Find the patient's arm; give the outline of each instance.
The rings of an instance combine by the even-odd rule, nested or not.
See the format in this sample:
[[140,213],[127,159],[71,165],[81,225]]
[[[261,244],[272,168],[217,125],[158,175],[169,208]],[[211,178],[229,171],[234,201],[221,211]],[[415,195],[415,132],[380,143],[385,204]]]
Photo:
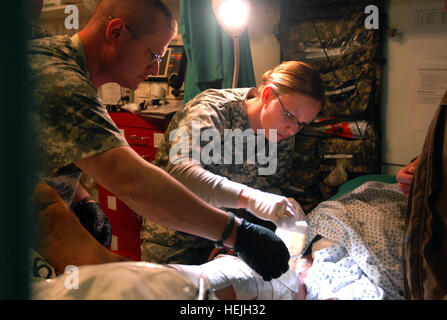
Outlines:
[[307,291],[304,282],[308,270],[312,264],[312,260],[311,256],[299,258],[291,259],[289,270],[280,277],[269,281],[265,281],[239,258],[232,256],[222,255],[211,261],[201,265],[188,265],[170,264],[169,266],[176,269],[186,276],[194,283],[198,283],[200,276],[204,275],[208,278],[211,288],[219,299],[224,300],[281,300],[302,299],[306,299]]
[[[306,286],[304,281],[307,276],[307,271],[312,265],[312,258],[310,255],[291,261],[291,269],[297,276],[297,281],[296,286],[293,281],[286,281],[290,286],[291,282],[295,287],[294,294],[289,296],[295,300],[305,300],[307,295],[307,291]],[[271,290],[271,288],[277,288],[281,287],[282,291],[287,285],[284,281],[285,280],[280,278],[278,279],[274,279],[270,282],[272,286],[257,286],[258,291],[250,300],[257,300],[259,295],[262,299],[266,297],[266,292],[258,292],[263,289]],[[215,291],[215,295],[222,300],[237,300],[238,293],[237,295],[234,285],[229,286]],[[253,279],[248,279],[245,281],[256,281]],[[263,281],[263,280],[259,278],[259,281]],[[247,286],[251,286],[248,283]],[[256,275],[253,277],[257,277]]]
[[[218,290],[215,291],[215,296],[221,300],[237,300],[237,298],[236,293],[233,286],[229,286],[222,289]],[[252,299],[255,300],[256,298],[256,297]]]

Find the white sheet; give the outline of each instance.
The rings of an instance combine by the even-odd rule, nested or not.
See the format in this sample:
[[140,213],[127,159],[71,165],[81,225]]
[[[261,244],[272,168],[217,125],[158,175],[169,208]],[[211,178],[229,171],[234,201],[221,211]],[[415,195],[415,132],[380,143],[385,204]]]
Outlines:
[[142,262],[120,262],[106,264],[69,268],[63,275],[47,280],[41,279],[32,281],[31,288],[31,298],[37,300],[120,300],[189,300],[197,298],[197,285],[193,283],[186,277],[175,269],[160,265]]

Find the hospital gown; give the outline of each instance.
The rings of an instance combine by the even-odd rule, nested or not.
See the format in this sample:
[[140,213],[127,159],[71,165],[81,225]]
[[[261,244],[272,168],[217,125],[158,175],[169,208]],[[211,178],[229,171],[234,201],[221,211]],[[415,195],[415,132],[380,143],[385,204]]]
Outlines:
[[345,195],[334,201],[325,201],[313,210],[308,219],[309,225],[307,232],[304,253],[308,250],[315,238],[319,235],[335,244],[327,248],[315,252],[313,264],[305,281],[308,293],[307,299],[403,299],[402,245],[404,236],[403,230],[407,201],[405,197],[398,189],[397,184],[389,184],[378,182],[367,182],[350,193]]

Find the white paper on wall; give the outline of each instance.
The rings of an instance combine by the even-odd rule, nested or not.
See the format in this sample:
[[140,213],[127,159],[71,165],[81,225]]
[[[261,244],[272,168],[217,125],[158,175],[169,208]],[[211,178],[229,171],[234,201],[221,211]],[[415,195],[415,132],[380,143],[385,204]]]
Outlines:
[[447,31],[447,13],[445,10],[445,5],[444,1],[436,0],[412,0],[412,16],[410,28],[411,31],[422,32],[435,31],[437,32],[441,30]]
[[409,95],[410,97],[410,104],[409,123],[411,123],[414,130],[421,131],[427,131],[436,109],[439,105],[444,94],[447,89],[447,58],[443,61],[431,62],[420,62],[413,64],[411,75],[411,83]]

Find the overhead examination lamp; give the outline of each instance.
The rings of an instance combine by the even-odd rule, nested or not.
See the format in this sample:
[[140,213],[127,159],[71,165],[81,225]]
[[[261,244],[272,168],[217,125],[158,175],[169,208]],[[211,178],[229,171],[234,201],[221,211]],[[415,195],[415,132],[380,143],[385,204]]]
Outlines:
[[214,12],[219,23],[226,33],[233,39],[234,49],[234,70],[232,87],[236,89],[238,80],[240,64],[240,58],[239,39],[246,27],[250,10],[250,5],[248,0],[213,0],[212,3]]

